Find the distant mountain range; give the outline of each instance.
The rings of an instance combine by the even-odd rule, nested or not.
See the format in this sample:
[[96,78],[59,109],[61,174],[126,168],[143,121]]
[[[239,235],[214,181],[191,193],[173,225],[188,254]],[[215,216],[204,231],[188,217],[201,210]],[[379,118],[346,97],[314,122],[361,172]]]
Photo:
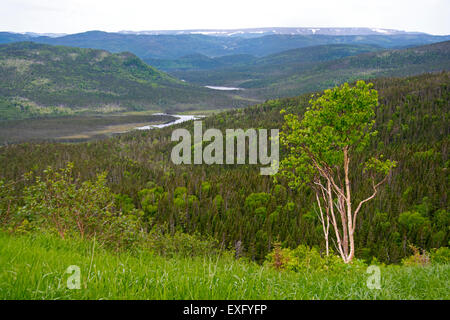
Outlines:
[[[388,35],[411,34],[427,34],[423,32],[411,32],[393,29],[377,28],[353,28],[307,27],[265,27],[263,28],[251,28],[229,29],[191,29],[169,30],[149,30],[137,31],[125,30],[116,32],[120,34],[141,35],[179,35],[200,34],[213,36],[244,37],[257,37],[267,35],[278,35],[282,34],[287,35]],[[45,36],[48,37],[60,37],[70,35],[65,33],[46,33],[24,32],[22,33],[15,33],[33,37]]]
[[53,38],[60,37],[68,35],[69,34],[63,33],[38,33],[30,32],[26,32],[24,33],[20,33],[24,35],[32,38],[37,37],[41,37],[41,36]]
[[182,30],[161,30],[139,31],[120,31],[119,33],[125,34],[144,35],[175,35],[200,34],[213,36],[244,37],[257,37],[267,35],[347,35],[388,35],[411,34],[426,34],[419,32],[409,32],[390,29],[376,28],[316,28],[294,27],[277,27],[269,28],[254,28],[232,29],[204,29]]
[[[40,43],[106,50],[115,53],[126,51],[131,52],[147,62],[153,59],[177,59],[187,55],[200,54],[210,57],[216,57],[240,54],[250,55],[261,57],[287,50],[319,45],[338,44],[366,44],[375,45],[385,48],[401,48],[421,45],[450,40],[450,36],[435,36],[422,33],[411,33],[381,29],[375,32],[371,29],[345,28],[320,28],[313,33],[310,28],[270,28],[270,30],[262,29],[245,29],[237,31],[214,31],[206,36],[205,32],[189,31],[179,31],[183,34],[175,34],[171,31],[167,33],[160,31],[155,34],[150,34],[154,31],[139,33],[110,33],[99,31],[91,31],[82,33],[60,36],[36,36],[36,34],[23,34],[0,32],[0,43],[7,43],[25,41],[31,41]],[[233,32],[238,32],[233,36]]]

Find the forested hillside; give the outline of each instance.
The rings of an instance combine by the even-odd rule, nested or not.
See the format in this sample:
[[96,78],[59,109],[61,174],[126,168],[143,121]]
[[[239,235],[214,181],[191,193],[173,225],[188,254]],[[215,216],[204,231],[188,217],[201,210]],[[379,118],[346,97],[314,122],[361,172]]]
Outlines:
[[[383,48],[375,45],[346,45],[334,44],[332,45],[323,45],[289,50],[274,54],[258,58],[251,55],[230,55],[212,58],[198,54],[185,56],[181,58],[172,60],[152,59],[147,60],[148,63],[166,72],[170,72],[178,77],[196,81],[196,76],[208,76],[201,70],[210,70],[223,69],[221,72],[225,72],[238,73],[241,79],[249,76],[249,73],[257,72],[261,73],[266,72],[274,73],[276,67],[281,68],[280,72],[284,72],[289,68],[302,64],[327,61],[378,50]],[[207,79],[213,83],[218,79]],[[234,78],[227,78],[228,82]]]
[[285,78],[278,78],[274,80],[249,82],[243,87],[257,88],[258,94],[272,97],[277,96],[288,96],[303,92],[318,90],[334,86],[345,81],[354,81],[358,79],[368,79],[382,77],[397,76],[409,76],[428,72],[450,70],[450,41],[444,42],[406,49],[387,51],[378,51],[326,62],[314,66],[308,70],[295,74],[291,73]]
[[[116,195],[116,205],[126,213],[133,213],[135,207],[142,213],[133,219],[142,219],[147,230],[158,230],[164,234],[189,233],[217,239],[221,247],[231,248],[241,255],[260,261],[273,249],[275,242],[279,241],[285,246],[295,247],[299,244],[315,245],[323,252],[324,245],[312,193],[291,191],[283,181],[276,185],[271,177],[259,175],[259,166],[243,165],[174,165],[170,160],[170,152],[175,143],[170,142],[172,128],[125,134],[108,140],[76,144],[32,143],[0,147],[0,179],[4,180],[1,190],[0,210],[3,223],[7,222],[20,230],[35,227],[32,215],[24,216],[18,208],[25,204],[32,205],[44,184],[34,181],[34,176],[45,176],[44,170],[50,165],[54,169],[65,168],[68,162],[74,162],[73,172],[67,171],[79,182],[93,179],[96,174],[106,170],[106,183]],[[380,97],[380,104],[377,108],[375,129],[379,132],[366,151],[360,152],[354,160],[353,172],[362,177],[351,186],[357,200],[363,198],[370,190],[358,164],[365,160],[367,152],[384,155],[398,163],[390,179],[375,200],[364,206],[358,219],[356,237],[356,257],[370,262],[374,256],[381,261],[394,263],[411,254],[410,244],[426,249],[449,245],[450,217],[448,195],[449,184],[448,175],[450,72],[443,72],[406,78],[382,78],[373,81]],[[291,98],[272,100],[249,108],[225,112],[205,119],[203,128],[281,128],[283,121],[281,110],[301,116],[308,106],[310,94]],[[177,125],[192,130],[193,123]],[[84,190],[98,187],[88,184],[83,185]]]
[[292,50],[261,58],[245,65],[241,65],[218,68],[208,71],[183,70],[171,71],[173,75],[194,83],[215,85],[238,86],[245,89],[241,95],[268,99],[276,97],[287,97],[332,87],[346,81],[354,81],[358,79],[368,79],[377,77],[396,76],[408,76],[428,72],[450,70],[450,41],[406,49],[392,50],[385,50],[369,45],[332,45],[312,47]]
[[89,113],[106,113],[122,111],[163,110],[174,110],[236,107],[248,104],[244,99],[236,99],[226,94],[182,82],[146,64],[136,56],[128,52],[113,54],[103,50],[84,49],[23,42],[0,46],[0,119],[8,119]]

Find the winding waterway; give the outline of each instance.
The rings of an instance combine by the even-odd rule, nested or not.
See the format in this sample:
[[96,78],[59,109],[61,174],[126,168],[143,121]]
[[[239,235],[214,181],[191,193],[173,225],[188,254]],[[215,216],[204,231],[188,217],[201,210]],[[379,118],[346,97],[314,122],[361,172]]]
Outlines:
[[162,128],[170,126],[188,121],[201,119],[205,116],[202,115],[173,115],[162,113],[157,113],[153,115],[167,115],[179,118],[177,119],[166,123],[155,125],[149,125],[140,127],[136,127],[135,129],[140,130],[147,130],[151,129]]
[[242,90],[243,90],[243,89],[235,87],[231,87],[215,86],[204,86],[207,88],[215,90],[225,91]]

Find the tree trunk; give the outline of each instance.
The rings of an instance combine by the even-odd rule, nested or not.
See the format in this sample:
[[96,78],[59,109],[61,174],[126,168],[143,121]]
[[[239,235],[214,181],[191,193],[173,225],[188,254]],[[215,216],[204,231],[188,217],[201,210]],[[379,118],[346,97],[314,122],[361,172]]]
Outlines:
[[346,196],[347,218],[349,236],[350,252],[347,256],[347,262],[351,262],[353,258],[354,254],[354,236],[352,219],[353,219],[351,203],[350,178],[349,180],[349,168],[350,158],[348,154],[348,147],[345,147],[343,151],[344,151],[344,168],[345,180]]

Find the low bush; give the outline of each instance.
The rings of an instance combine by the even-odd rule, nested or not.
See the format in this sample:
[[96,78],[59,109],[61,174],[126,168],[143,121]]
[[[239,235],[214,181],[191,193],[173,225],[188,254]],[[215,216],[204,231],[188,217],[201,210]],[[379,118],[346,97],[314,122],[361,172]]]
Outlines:
[[268,254],[266,258],[266,264],[280,270],[288,270],[296,272],[322,272],[326,271],[341,272],[360,267],[366,267],[367,265],[360,260],[354,259],[351,264],[345,264],[338,255],[332,254],[328,256],[322,256],[316,247],[311,248],[304,245],[299,245],[296,249],[282,248],[278,242],[274,247],[273,251]]
[[9,224],[9,230],[24,233],[36,230],[54,232],[62,238],[77,236],[84,238],[95,238],[101,243],[118,248],[130,248],[138,242],[143,240],[144,236],[141,224],[141,213],[137,210],[128,206],[126,214],[121,208],[123,204],[119,201],[117,196],[106,185],[106,173],[98,174],[95,181],[87,181],[81,182],[74,178],[72,172],[73,164],[69,163],[65,168],[56,171],[50,168],[44,171],[44,177],[27,177],[35,182],[24,189],[23,204],[15,213],[14,223]]
[[432,263],[435,264],[450,264],[450,249],[447,247],[443,247],[436,249],[432,249],[430,253],[430,258]]
[[403,259],[402,260],[402,265],[407,266],[416,266],[420,265],[422,266],[426,266],[431,264],[430,257],[429,253],[424,250],[421,250],[413,245],[409,245],[410,249],[413,251],[413,255],[410,256]]
[[220,250],[218,241],[212,238],[204,239],[197,235],[188,234],[178,231],[173,234],[160,232],[162,231],[156,228],[155,228],[148,234],[147,248],[163,256],[169,257],[178,256],[186,257],[201,256],[209,256],[218,254]]
[[429,252],[425,250],[421,250],[413,245],[410,245],[410,249],[413,251],[413,255],[407,257],[402,260],[402,264],[406,266],[426,266],[432,264],[436,265],[437,264],[450,264],[450,249],[447,247],[443,247],[436,249],[431,249]]

